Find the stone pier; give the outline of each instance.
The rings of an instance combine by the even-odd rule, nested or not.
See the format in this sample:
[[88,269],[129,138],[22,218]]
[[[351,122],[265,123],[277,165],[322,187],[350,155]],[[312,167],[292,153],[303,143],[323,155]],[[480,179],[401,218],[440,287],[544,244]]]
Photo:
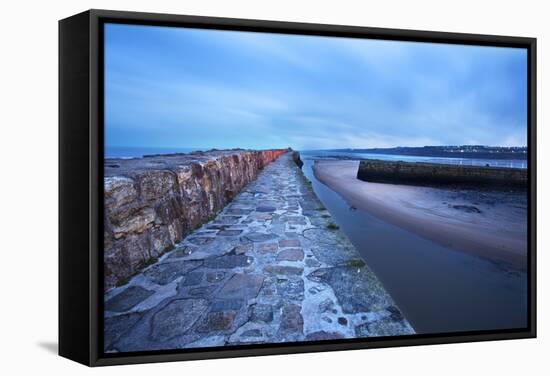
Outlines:
[[105,292],[105,308],[104,347],[107,352],[139,351],[319,340],[413,334],[413,330],[391,298],[316,196],[291,154],[287,153],[266,166],[216,217],[188,235],[171,251],[130,279],[127,284]]
[[403,184],[423,186],[459,186],[465,188],[486,188],[507,190],[512,189],[526,189],[528,180],[527,169],[481,166],[457,165],[419,162],[388,161],[368,159],[360,161],[357,175],[358,179],[368,182],[395,184]]

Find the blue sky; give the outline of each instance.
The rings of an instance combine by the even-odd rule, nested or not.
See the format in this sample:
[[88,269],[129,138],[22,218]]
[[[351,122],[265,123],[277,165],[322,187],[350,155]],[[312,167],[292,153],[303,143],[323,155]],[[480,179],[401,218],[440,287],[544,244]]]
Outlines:
[[361,148],[378,147],[473,144],[516,146],[526,146],[527,128],[527,52],[521,49],[388,41],[162,27],[107,24],[105,30],[105,146],[227,148],[237,147],[261,149],[289,146],[296,149]]

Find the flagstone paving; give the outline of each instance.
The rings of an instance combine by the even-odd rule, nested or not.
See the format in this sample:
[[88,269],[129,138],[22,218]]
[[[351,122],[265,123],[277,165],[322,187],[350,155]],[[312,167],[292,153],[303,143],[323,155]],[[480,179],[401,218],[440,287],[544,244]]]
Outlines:
[[315,195],[309,183],[288,153],[268,165],[217,217],[189,235],[173,250],[132,278],[128,284],[108,291],[105,295],[104,345],[107,352],[121,352],[287,342],[414,334],[413,329],[347,238],[334,224],[332,217]]

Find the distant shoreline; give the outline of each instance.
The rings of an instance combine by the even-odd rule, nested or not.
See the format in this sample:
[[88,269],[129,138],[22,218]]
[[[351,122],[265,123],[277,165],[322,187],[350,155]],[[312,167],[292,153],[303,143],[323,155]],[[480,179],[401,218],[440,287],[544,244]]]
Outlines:
[[351,153],[384,154],[411,156],[440,157],[445,158],[465,158],[488,159],[510,159],[527,160],[528,155],[528,151],[527,147],[512,147],[492,146],[470,145],[463,145],[461,146],[435,146],[413,147],[378,148],[360,149],[336,149],[333,151],[343,151]]
[[[378,183],[369,183],[356,179],[358,162],[342,160],[317,160],[312,167],[317,179],[342,196],[350,205],[370,213],[383,220],[415,233],[425,238],[453,249],[481,257],[522,270],[526,268],[527,250],[527,238],[525,222],[521,209],[521,195],[495,192],[488,194],[484,193],[481,200],[465,195],[457,197],[452,190]],[[504,196],[509,200],[504,204]]]

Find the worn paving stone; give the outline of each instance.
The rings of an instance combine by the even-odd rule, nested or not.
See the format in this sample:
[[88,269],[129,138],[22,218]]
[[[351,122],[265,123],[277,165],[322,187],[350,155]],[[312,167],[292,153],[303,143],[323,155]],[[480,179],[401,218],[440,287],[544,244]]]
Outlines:
[[330,312],[334,314],[338,313],[337,312],[336,308],[334,301],[329,298],[327,298],[320,303],[318,307],[319,312],[322,313]]
[[191,272],[187,273],[180,283],[180,287],[193,286],[199,285],[202,281],[205,273],[201,271],[197,271],[195,272]]
[[207,333],[222,331],[226,331],[231,329],[236,316],[236,312],[231,310],[232,311],[223,311],[211,312],[206,316],[197,329],[198,332]]
[[227,299],[240,298],[247,300],[257,296],[262,284],[264,277],[258,275],[244,274],[240,273],[234,275],[223,287],[217,294],[217,297]]
[[254,243],[245,243],[247,244],[242,244],[235,247],[234,250],[236,254],[243,254],[252,251],[254,246]]
[[229,269],[239,267],[245,267],[250,265],[254,260],[252,257],[244,255],[226,255],[218,257],[206,259],[204,262],[204,266],[208,268],[219,269]]
[[302,333],[304,321],[302,316],[300,312],[302,306],[296,305],[288,305],[283,307],[281,322],[279,329],[279,332],[283,334],[298,333],[298,334]]
[[171,282],[180,276],[184,275],[190,271],[195,269],[199,267],[202,263],[202,261],[193,260],[189,261],[176,261],[156,264],[145,270],[144,275],[153,282],[162,285],[164,285]]
[[218,230],[224,230],[226,228],[227,224],[219,223],[217,224],[210,224],[206,226],[207,229]]
[[154,315],[152,319],[151,339],[156,340],[166,340],[179,335],[183,334],[192,327],[199,318],[203,316],[208,307],[208,301],[204,299],[179,299],[171,302],[165,307]]
[[372,279],[375,277],[362,268],[342,266],[344,267],[337,267],[318,269],[307,276],[309,280],[323,282],[329,284],[333,290],[344,313],[349,313],[383,309],[388,306],[391,301],[388,295],[383,293],[382,286]]
[[227,214],[242,215],[247,215],[249,214],[254,210],[250,209],[229,209],[225,211]]
[[220,230],[218,233],[219,236],[236,236],[240,235],[243,231],[241,230],[237,230],[223,229],[225,230]]
[[319,261],[309,258],[308,257],[305,261],[305,265],[308,267],[317,267],[321,266],[321,263]]
[[277,294],[284,297],[289,300],[297,300],[301,301],[304,297],[304,283],[303,279],[299,278],[294,278],[290,279],[281,279],[277,280]]
[[273,215],[269,213],[264,213],[256,212],[251,214],[248,217],[248,219],[253,220],[265,222],[266,221],[271,220],[273,219]]
[[138,286],[130,286],[104,303],[106,311],[121,312],[127,311],[150,296],[154,294],[154,291],[148,290],[142,287]]
[[104,345],[105,349],[110,350],[113,344],[132,328],[142,316],[142,314],[133,312],[132,313],[124,314],[111,317],[105,318],[104,322],[105,328]]
[[271,233],[268,234],[264,233],[254,232],[246,235],[245,238],[253,242],[263,242],[271,240],[278,238],[279,237],[275,234]]
[[317,243],[332,245],[338,245],[339,241],[338,237],[338,233],[335,231],[328,231],[325,229],[317,228],[312,229],[308,229],[304,231],[303,235],[308,239],[316,242]]
[[202,237],[194,237],[186,239],[188,242],[197,245],[205,245],[213,241],[213,238],[209,236],[208,237],[204,236]]
[[269,323],[273,321],[273,309],[271,305],[267,304],[257,304],[252,307],[251,321],[254,322],[258,322]]
[[241,309],[244,305],[244,300],[242,299],[223,299],[221,300],[217,300],[212,303],[211,308],[211,312],[216,312],[232,310],[233,311],[237,311]]
[[214,272],[208,273],[206,275],[206,279],[208,283],[215,283],[219,282],[225,278],[226,273],[221,271],[216,271],[218,272]]
[[251,330],[244,331],[242,334],[242,336],[247,337],[261,337],[262,335],[261,331],[258,329],[249,329]]
[[280,252],[277,256],[277,261],[300,261],[304,259],[304,253],[302,249],[300,248],[292,248],[288,249],[285,249]]
[[313,295],[315,295],[319,293],[320,292],[324,291],[326,288],[325,286],[319,285],[318,286],[314,286],[308,289],[308,292]]
[[300,241],[296,239],[285,239],[279,241],[279,246],[282,247],[300,247]]
[[261,243],[263,244],[258,244],[257,250],[261,253],[276,253],[278,250],[278,244],[276,243]]
[[263,268],[264,272],[271,274],[278,275],[301,275],[303,272],[303,268],[299,267],[290,266],[276,265],[269,265]]
[[239,222],[239,220],[243,217],[239,216],[221,216],[216,220],[220,223],[227,224],[235,224]]
[[258,206],[256,209],[256,211],[261,212],[274,212],[278,209],[276,207],[270,206]]
[[205,237],[215,237],[218,232],[218,230],[201,230],[203,231],[199,231],[195,234],[198,236]]
[[209,296],[212,292],[216,290],[216,286],[201,286],[199,287],[191,288],[189,291],[189,295],[196,296]]

